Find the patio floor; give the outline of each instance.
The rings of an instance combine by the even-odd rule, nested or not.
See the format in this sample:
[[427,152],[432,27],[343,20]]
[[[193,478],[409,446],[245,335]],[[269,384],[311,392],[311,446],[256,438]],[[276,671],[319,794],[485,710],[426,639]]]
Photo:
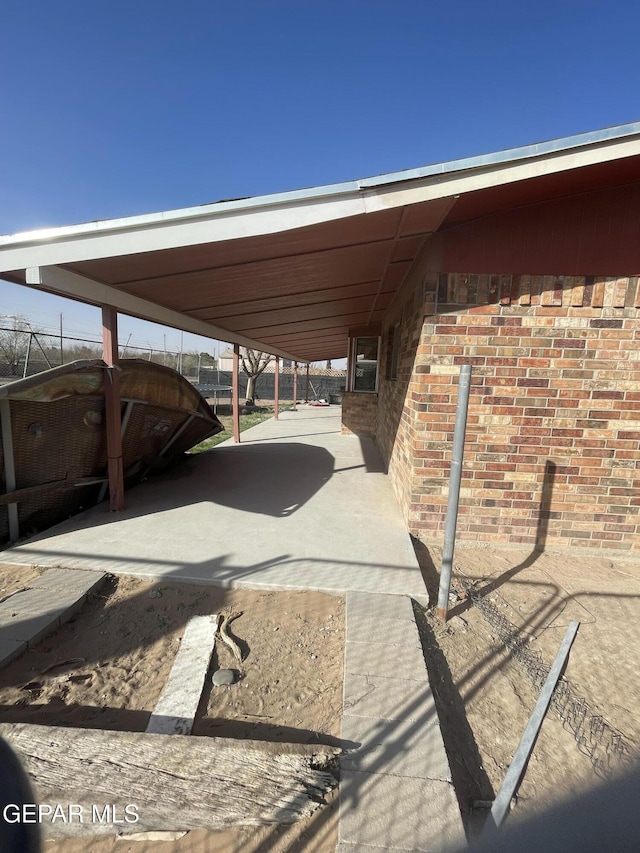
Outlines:
[[119,513],[109,513],[106,502],[2,553],[4,562],[93,569],[139,576],[262,589],[313,589],[329,592],[365,591],[425,598],[427,594],[407,530],[375,446],[369,440],[340,434],[341,409],[300,406],[297,412],[288,411],[243,433],[239,446],[230,441],[126,492],[127,509]]
[[346,751],[342,754],[337,852],[346,853],[411,850],[440,851],[464,844],[464,832],[409,596],[427,604],[427,592],[409,536],[378,453],[371,440],[341,435],[341,409],[302,406],[244,432],[239,446],[230,441],[128,491],[125,511],[111,514],[104,503],[2,553],[3,563],[90,569],[145,577],[261,589],[310,589],[346,594],[347,606],[342,730]]

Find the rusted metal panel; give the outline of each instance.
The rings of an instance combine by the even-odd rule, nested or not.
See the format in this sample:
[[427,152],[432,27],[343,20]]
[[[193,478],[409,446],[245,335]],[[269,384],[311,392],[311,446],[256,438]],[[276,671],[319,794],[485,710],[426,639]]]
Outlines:
[[[0,541],[7,541],[9,534],[6,504],[17,503],[21,535],[30,535],[96,503],[107,474],[107,453],[104,385],[106,366],[100,359],[73,363],[0,387],[0,398],[9,406],[15,463],[15,485],[0,495]],[[193,445],[223,429],[206,402],[186,380],[168,368],[141,360],[124,359],[119,366],[122,404],[129,413],[127,429],[124,434],[122,463],[124,484],[128,487],[134,484],[149,470],[167,464]],[[0,455],[0,481],[4,485],[4,457]],[[5,492],[13,492],[13,502]],[[173,439],[168,453],[164,450]]]

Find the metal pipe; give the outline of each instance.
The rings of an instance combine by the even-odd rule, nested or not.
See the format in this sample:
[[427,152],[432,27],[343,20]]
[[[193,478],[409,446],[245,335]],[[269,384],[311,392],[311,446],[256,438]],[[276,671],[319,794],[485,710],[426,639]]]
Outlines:
[[305,403],[309,403],[309,391],[310,379],[309,375],[310,367],[309,363],[307,363],[306,368],[306,376],[305,399]]
[[469,395],[471,380],[471,365],[462,365],[460,372],[454,434],[444,543],[437,610],[438,617],[446,621],[454,551],[464,450]]
[[278,356],[275,356],[275,363],[274,386],[274,416],[276,420],[279,419],[279,372],[280,360]]
[[491,837],[501,825],[508,811],[512,799],[519,785],[553,695],[557,683],[576,635],[580,623],[576,621],[570,623],[528,722],[517,749],[493,804],[481,837]]

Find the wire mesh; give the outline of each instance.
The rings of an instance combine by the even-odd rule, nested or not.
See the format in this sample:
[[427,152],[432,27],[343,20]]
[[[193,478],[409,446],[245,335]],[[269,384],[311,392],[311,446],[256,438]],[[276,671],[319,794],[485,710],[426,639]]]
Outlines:
[[[100,359],[102,355],[102,343],[96,339],[51,334],[26,328],[16,328],[0,323],[0,377],[8,379],[16,379],[37,374],[48,369],[80,359]],[[139,358],[169,367],[195,382],[198,376],[200,365],[199,357],[196,353],[170,351],[148,347],[134,346],[127,343],[120,346],[120,358]]]
[[[607,778],[614,771],[623,769],[640,760],[640,752],[631,739],[611,724],[591,706],[586,698],[578,695],[569,680],[563,676],[558,682],[550,705],[565,727],[571,731],[580,750],[589,757],[595,773],[602,778]],[[456,567],[457,578],[464,591],[529,678],[536,690],[540,690],[546,679],[550,668],[545,662],[541,654],[530,647],[528,639],[520,635],[517,627],[504,616],[480,591],[476,583]]]

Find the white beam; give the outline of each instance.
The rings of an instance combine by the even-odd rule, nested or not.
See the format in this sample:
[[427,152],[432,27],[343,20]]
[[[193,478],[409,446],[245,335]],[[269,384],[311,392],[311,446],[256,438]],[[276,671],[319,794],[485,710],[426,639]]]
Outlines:
[[105,284],[69,271],[56,266],[30,267],[26,269],[26,280],[29,285],[41,286],[49,292],[99,306],[110,305],[122,313],[210,338],[232,343],[294,360],[296,356],[286,351],[273,348],[255,339],[236,334],[226,329],[202,321],[142,298],[124,292]]

